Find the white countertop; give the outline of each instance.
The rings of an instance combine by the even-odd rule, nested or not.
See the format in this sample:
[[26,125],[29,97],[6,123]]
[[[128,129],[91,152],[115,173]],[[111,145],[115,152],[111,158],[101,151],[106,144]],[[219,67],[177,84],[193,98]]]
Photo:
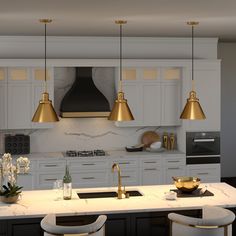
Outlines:
[[[55,200],[57,195],[53,190],[27,191],[23,191],[22,195],[22,199],[17,202],[17,204],[8,204],[0,203],[0,219],[28,218],[35,217],[42,217],[49,213],[55,213],[62,216],[73,215],[111,214],[118,213],[152,212],[159,211],[168,211],[190,209],[199,209],[204,205],[213,205],[225,207],[236,207],[236,188],[234,188],[225,183],[212,183],[202,185],[202,187],[206,185],[208,190],[215,194],[211,197],[202,197],[180,198],[176,200],[165,200],[164,195],[165,192],[175,188],[174,185],[135,186],[133,187],[127,187],[126,190],[138,190],[145,195],[144,196],[138,197],[131,197],[128,199],[119,200],[115,198],[80,199],[76,195],[77,190],[73,190],[73,195],[72,200]],[[116,190],[116,188],[92,188],[88,189],[79,189],[79,191],[84,192]]]
[[[185,155],[184,153],[178,150],[168,151],[168,150],[161,152],[151,152],[147,151],[133,152],[128,152],[125,150],[120,150],[122,149],[118,150],[108,150],[107,153],[109,155],[103,156],[97,156],[89,157],[90,159],[93,158],[97,159],[106,158],[128,157],[135,157],[152,156],[158,156],[162,155],[166,156],[170,155],[171,156]],[[88,157],[64,157],[63,152],[47,152],[43,153],[39,152],[37,153],[33,153],[21,155],[28,157],[31,160],[40,160],[45,159],[49,160],[53,158],[53,159],[57,158],[58,159],[74,159],[72,160],[86,158]],[[19,157],[20,155],[14,155],[15,158]]]

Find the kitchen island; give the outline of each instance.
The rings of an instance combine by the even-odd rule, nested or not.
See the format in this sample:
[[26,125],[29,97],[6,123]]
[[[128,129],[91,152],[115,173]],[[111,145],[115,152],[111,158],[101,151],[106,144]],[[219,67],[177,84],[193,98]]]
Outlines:
[[78,189],[73,190],[73,195],[72,200],[67,200],[57,199],[59,194],[52,190],[28,191],[24,191],[20,200],[15,204],[9,205],[2,203],[0,205],[0,235],[14,236],[23,235],[42,235],[42,231],[39,224],[40,220],[48,213],[56,213],[58,217],[58,223],[63,224],[82,224],[90,222],[96,218],[98,214],[105,214],[109,217],[106,226],[106,235],[162,235],[168,235],[168,223],[167,214],[170,212],[177,212],[195,217],[201,217],[201,207],[204,205],[212,205],[219,206],[233,210],[235,213],[236,205],[236,189],[224,183],[201,184],[200,188],[206,185],[208,190],[214,194],[214,196],[199,197],[179,198],[171,201],[164,198],[164,193],[171,189],[175,189],[175,185],[161,185],[128,187],[126,190],[138,190],[144,196],[137,196],[126,199],[119,200],[115,198],[101,198],[79,199],[76,192],[89,192],[112,191],[118,189],[113,187],[109,188],[100,188]]

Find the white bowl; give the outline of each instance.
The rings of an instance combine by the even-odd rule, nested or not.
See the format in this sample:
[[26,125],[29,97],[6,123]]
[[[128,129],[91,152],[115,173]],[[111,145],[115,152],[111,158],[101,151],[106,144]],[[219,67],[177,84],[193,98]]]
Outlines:
[[156,149],[154,150],[161,148],[162,143],[158,141],[159,142],[155,142],[150,145],[150,149],[154,149],[152,150]]

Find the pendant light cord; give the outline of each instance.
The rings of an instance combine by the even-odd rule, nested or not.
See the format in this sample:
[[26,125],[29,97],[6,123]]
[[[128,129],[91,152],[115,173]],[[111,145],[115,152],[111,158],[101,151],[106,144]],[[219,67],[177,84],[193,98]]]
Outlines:
[[122,92],[122,22],[120,25],[120,92]]
[[193,92],[195,89],[194,86],[195,88],[194,83],[194,25],[192,25],[192,88]]
[[45,64],[44,62],[45,66],[44,64],[45,68],[44,72],[45,80],[45,92],[47,92],[47,77],[46,79],[47,75],[47,52],[46,54],[47,50],[47,43],[46,39],[47,33],[47,23],[45,23],[45,48],[44,55],[45,53],[44,57],[45,55]]

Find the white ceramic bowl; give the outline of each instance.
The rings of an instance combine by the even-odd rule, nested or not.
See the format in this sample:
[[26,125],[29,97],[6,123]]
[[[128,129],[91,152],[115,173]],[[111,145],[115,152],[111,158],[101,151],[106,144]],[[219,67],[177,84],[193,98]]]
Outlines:
[[150,145],[150,149],[154,149],[152,150],[156,149],[154,150],[159,149],[161,148],[161,145],[162,143],[158,141],[159,142],[155,142]]

